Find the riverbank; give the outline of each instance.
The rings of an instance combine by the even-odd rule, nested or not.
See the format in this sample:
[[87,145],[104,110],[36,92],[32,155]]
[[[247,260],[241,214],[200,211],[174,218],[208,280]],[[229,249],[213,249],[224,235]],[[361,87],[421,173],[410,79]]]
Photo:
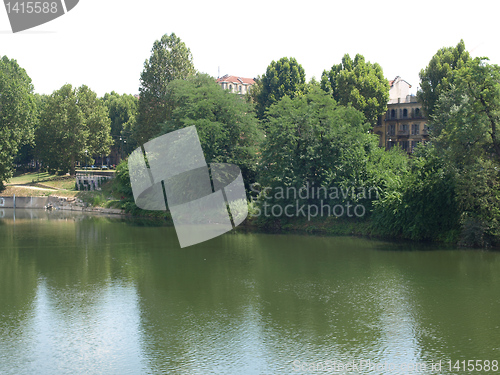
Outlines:
[[75,181],[74,177],[43,174],[39,176],[32,173],[17,176],[13,178],[6,184],[6,188],[0,192],[0,208],[21,208],[48,209],[75,211],[89,212],[118,215],[129,215],[122,205],[127,201],[114,191],[112,184],[104,184],[101,190],[85,191],[79,191],[75,189]]
[[121,209],[101,207],[94,207],[90,205],[82,200],[75,197],[65,197],[53,195],[47,196],[40,196],[36,197],[32,196],[25,197],[13,195],[12,197],[4,196],[0,197],[0,208],[15,209],[35,209],[58,210],[101,213],[105,214],[120,215],[126,215],[125,211]]
[[[413,241],[427,243],[453,244],[464,247],[498,248],[498,244],[494,241],[481,241],[475,240],[478,236],[475,232],[454,230],[441,233],[431,240],[415,238],[396,233],[378,225],[370,216],[361,218],[331,217],[311,217],[310,219],[298,217],[290,218],[278,218],[252,217],[253,210],[249,206],[249,217],[240,225],[240,229],[278,233],[296,233],[332,236],[351,236],[389,240]],[[37,186],[16,186],[10,185],[0,194],[0,198],[7,196],[33,196],[46,197],[68,203],[61,204],[57,203],[57,207],[69,210],[124,215],[151,220],[156,220],[169,224],[174,224],[169,211],[150,211],[139,209],[134,203],[127,175],[123,178],[118,172],[116,178],[103,185],[101,191],[80,191],[59,189]]]

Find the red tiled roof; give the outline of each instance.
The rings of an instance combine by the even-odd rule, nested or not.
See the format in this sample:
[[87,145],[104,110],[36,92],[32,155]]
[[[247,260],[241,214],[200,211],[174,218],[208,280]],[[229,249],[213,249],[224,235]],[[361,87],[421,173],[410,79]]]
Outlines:
[[254,79],[250,78],[246,78],[242,77],[225,75],[226,76],[221,77],[217,79],[217,83],[226,82],[236,84],[243,84],[252,85],[255,83]]

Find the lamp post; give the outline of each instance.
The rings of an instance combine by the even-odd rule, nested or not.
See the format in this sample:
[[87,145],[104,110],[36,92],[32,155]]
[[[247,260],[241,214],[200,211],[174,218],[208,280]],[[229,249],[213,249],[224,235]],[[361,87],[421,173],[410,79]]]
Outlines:
[[126,139],[125,141],[124,137],[120,136],[119,141],[120,139],[120,162],[123,158],[123,147],[125,143],[126,145]]
[[122,160],[123,150],[123,140],[121,136],[120,135],[119,141],[120,139],[120,161]]

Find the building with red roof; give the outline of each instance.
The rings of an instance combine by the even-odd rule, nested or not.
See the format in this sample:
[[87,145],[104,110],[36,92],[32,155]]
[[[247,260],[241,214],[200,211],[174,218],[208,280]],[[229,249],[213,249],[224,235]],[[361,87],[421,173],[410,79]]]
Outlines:
[[251,86],[256,83],[253,78],[247,78],[235,76],[225,75],[215,80],[222,88],[230,91],[230,92],[239,94],[243,95],[250,91]]

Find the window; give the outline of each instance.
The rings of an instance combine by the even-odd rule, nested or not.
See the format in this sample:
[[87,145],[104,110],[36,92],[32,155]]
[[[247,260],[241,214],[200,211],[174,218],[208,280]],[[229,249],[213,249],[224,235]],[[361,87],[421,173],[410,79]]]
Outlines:
[[406,135],[408,134],[408,124],[402,124],[400,128],[401,132],[401,134]]
[[415,110],[415,117],[417,117],[417,118],[421,116],[420,111],[419,107],[418,109],[417,107]]
[[394,136],[395,134],[395,125],[393,124],[389,126],[389,135]]
[[419,124],[412,124],[411,133],[413,135],[419,135],[420,131],[419,126]]
[[401,143],[401,147],[404,151],[408,151],[409,143],[409,141],[402,141]]
[[403,118],[407,118],[408,116],[408,111],[405,107],[405,109],[403,109]]
[[240,94],[242,91],[242,87],[240,84],[239,89]]
[[397,118],[396,117],[396,111],[393,109],[392,108],[390,118],[393,119]]
[[233,91],[232,90],[232,85],[229,85],[229,90]]

